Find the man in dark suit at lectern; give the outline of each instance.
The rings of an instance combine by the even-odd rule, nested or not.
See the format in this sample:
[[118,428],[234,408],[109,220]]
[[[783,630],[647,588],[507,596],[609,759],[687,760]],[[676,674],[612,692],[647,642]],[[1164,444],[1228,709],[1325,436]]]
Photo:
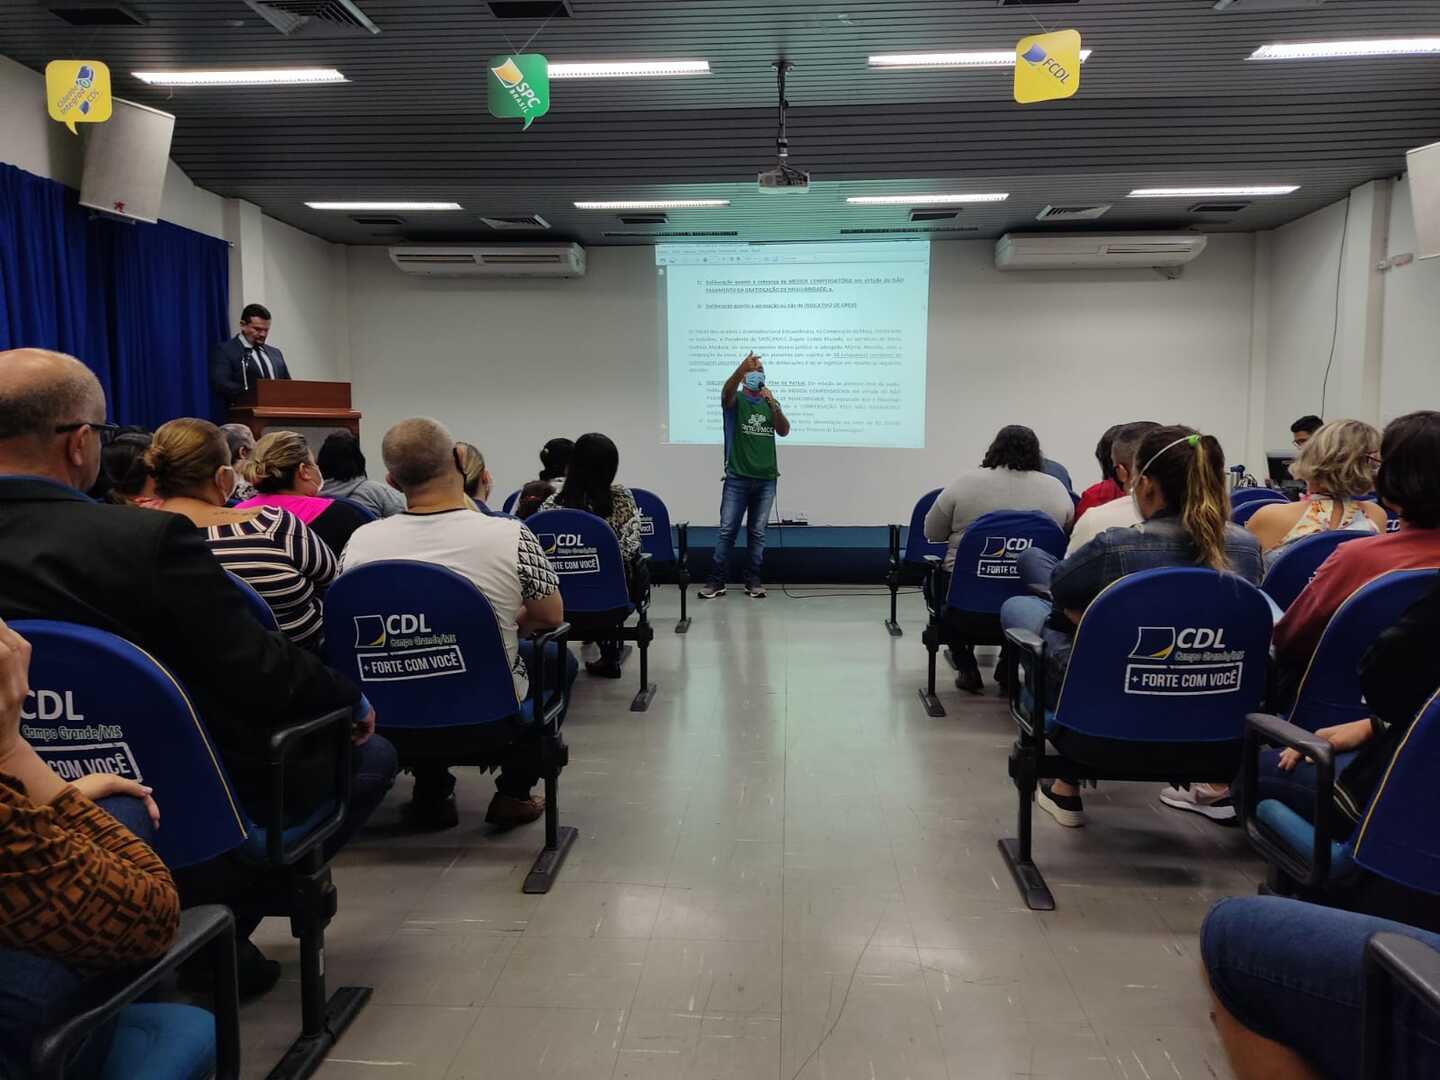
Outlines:
[[211,386],[228,404],[259,379],[291,379],[282,351],[266,343],[271,323],[271,313],[263,305],[251,303],[241,311],[239,333],[213,348],[209,360]]

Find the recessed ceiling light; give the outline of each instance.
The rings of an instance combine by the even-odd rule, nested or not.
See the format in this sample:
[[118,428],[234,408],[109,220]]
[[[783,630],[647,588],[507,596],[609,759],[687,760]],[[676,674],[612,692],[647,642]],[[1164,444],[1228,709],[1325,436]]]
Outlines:
[[1433,54],[1440,53],[1440,37],[1326,41],[1269,44],[1259,47],[1249,56],[1248,60],[1296,60],[1330,58],[1378,57]]
[[854,205],[891,205],[920,206],[998,202],[1008,199],[1008,193],[970,193],[948,194],[922,193],[918,194],[858,196],[846,198],[847,203]]
[[1129,198],[1202,198],[1235,196],[1254,197],[1287,195],[1299,189],[1299,185],[1263,185],[1261,186],[1216,186],[1194,187],[1152,188],[1134,189],[1129,194]]
[[271,69],[197,70],[165,72],[134,71],[131,75],[147,84],[165,86],[256,86],[340,83],[349,81],[340,71],[332,68],[277,68]]
[[463,209],[460,203],[452,202],[380,201],[329,202],[305,202],[309,209],[328,211],[458,211]]
[[647,61],[550,62],[548,66],[550,79],[637,78],[709,74],[711,69],[707,60],[669,60]]
[[672,199],[668,200],[574,201],[575,208],[583,210],[659,210],[680,209],[727,208],[730,204],[729,199]]
[[[1013,67],[1016,53],[1013,49],[948,52],[887,54],[873,55],[868,58],[868,65],[876,70],[970,68],[1002,68]],[[1086,62],[1093,50],[1087,48],[1080,51],[1081,63]]]

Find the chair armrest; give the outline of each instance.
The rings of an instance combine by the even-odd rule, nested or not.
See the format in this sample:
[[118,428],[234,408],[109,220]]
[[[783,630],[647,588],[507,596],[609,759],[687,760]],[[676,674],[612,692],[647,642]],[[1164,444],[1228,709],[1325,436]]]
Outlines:
[[553,643],[557,645],[557,657],[567,649],[571,626],[568,622],[562,622],[559,626],[535,632],[529,639],[534,644],[535,668],[530,683],[530,695],[532,702],[533,716],[558,732],[560,719],[564,716],[569,702],[569,686],[563,675],[563,661],[558,681],[560,694],[553,705],[546,706],[545,688],[548,684],[548,646]]
[[1362,1076],[1367,1080],[1384,1080],[1396,1071],[1391,1067],[1394,1049],[1391,1045],[1392,1023],[1397,1005],[1397,992],[1414,999],[1433,1017],[1440,1017],[1440,953],[1425,943],[1397,933],[1376,933],[1367,943],[1364,956],[1365,988],[1363,1003],[1364,1030]]
[[678,546],[678,558],[682,563],[686,561],[689,553],[688,544],[688,531],[689,521],[676,523]]
[[[1332,835],[1331,821],[1333,804],[1334,748],[1324,739],[1274,715],[1255,713],[1247,717],[1242,763],[1242,797],[1240,810],[1248,838],[1261,854],[1296,881],[1310,888],[1321,888],[1329,879]],[[1296,857],[1292,849],[1258,819],[1255,812],[1259,802],[1258,781],[1259,754],[1265,745],[1277,745],[1300,752],[1314,763],[1316,774],[1316,798],[1311,817],[1314,840],[1309,865]]]
[[923,556],[924,566],[924,576],[922,582],[922,593],[925,599],[932,620],[938,620],[944,608],[945,597],[937,597],[933,595],[936,575],[943,565],[943,559],[938,556],[928,554]]
[[[325,840],[343,821],[349,802],[351,774],[351,750],[354,727],[353,709],[346,707],[273,731],[269,744],[271,821],[267,831],[267,860],[277,867],[291,865]],[[326,822],[293,847],[285,847],[284,836],[287,808],[285,804],[285,772],[292,750],[308,737],[328,730],[335,741],[335,808]]]
[[207,949],[213,952],[215,977],[212,1002],[216,1026],[217,1080],[232,1080],[239,1075],[239,1021],[235,958],[234,918],[229,908],[219,905],[204,905],[182,911],[177,935],[166,953],[144,967],[111,977],[98,978],[83,989],[78,1012],[37,1038],[32,1051],[32,1067],[35,1080],[58,1080],[64,1075],[66,1061],[97,1028],[142,996],[185,961]]
[[[1023,734],[1039,737],[1043,744],[1046,689],[1045,641],[1030,631],[1018,627],[1005,630],[1006,642],[1011,645],[1015,662],[1009,685],[1009,702],[1012,716]],[[1021,691],[1027,684],[1031,690],[1032,700],[1027,710]]]

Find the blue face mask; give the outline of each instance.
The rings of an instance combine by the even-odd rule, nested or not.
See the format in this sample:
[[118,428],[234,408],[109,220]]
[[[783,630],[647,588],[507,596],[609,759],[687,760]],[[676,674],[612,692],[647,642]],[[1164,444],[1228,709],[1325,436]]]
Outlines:
[[744,377],[743,382],[746,388],[752,392],[757,392],[765,386],[765,376],[763,371],[750,371]]

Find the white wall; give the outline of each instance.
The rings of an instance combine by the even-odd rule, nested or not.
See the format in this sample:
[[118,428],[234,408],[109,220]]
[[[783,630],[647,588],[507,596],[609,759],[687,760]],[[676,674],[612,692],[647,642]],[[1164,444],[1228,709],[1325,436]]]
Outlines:
[[344,249],[268,217],[263,217],[263,295],[252,298],[266,304],[273,316],[272,339],[284,352],[294,377],[321,380],[347,380],[349,367],[348,347],[350,333],[342,315],[348,298]]
[[[1070,466],[1079,486],[1099,478],[1092,447],[1105,427],[1117,421],[1148,418],[1192,423],[1236,446],[1244,445],[1250,362],[1253,245],[1250,236],[1215,236],[1205,254],[1174,282],[1148,271],[1118,274],[1000,274],[993,269],[993,246],[984,240],[937,243],[932,251],[926,450],[870,450],[781,446],[780,506],[787,516],[802,511],[815,523],[875,523],[901,519],[919,494],[976,464],[999,425],[1020,421],[1036,428],[1049,454]],[[661,492],[675,513],[698,523],[715,522],[722,465],[719,447],[662,446],[657,296],[650,248],[592,248],[587,278],[574,281],[451,281],[404,276],[391,266],[383,248],[351,248],[350,258],[351,359],[356,398],[373,475],[380,476],[379,439],[388,425],[408,415],[434,415],[484,450],[503,494],[538,471],[537,449],[549,437],[603,429],[620,446],[624,481]],[[783,357],[771,362],[777,396],[783,401]]]
[[[1380,388],[1380,413],[1385,420],[1419,408],[1440,409],[1440,259],[1426,259],[1388,270],[1385,278],[1383,360]],[[1389,230],[1389,256],[1415,252],[1417,248],[1408,182],[1396,183]]]

